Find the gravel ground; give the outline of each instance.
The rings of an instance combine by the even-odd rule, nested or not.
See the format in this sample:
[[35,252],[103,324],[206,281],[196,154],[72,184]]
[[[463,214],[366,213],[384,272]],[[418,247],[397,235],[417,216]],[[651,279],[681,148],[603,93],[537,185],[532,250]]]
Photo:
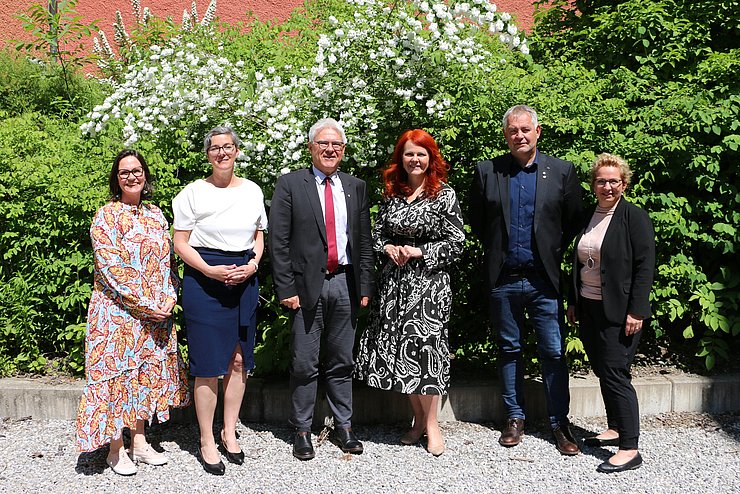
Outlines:
[[[567,457],[559,455],[542,424],[528,424],[527,435],[518,447],[506,449],[497,445],[498,432],[491,424],[453,423],[442,424],[448,450],[436,459],[419,446],[403,447],[397,442],[404,429],[398,426],[359,426],[354,428],[366,447],[363,455],[347,456],[328,441],[317,448],[317,458],[306,463],[291,457],[291,431],[285,426],[250,423],[240,424],[240,443],[247,457],[243,466],[227,465],[226,476],[215,477],[205,473],[195,458],[197,427],[191,424],[155,424],[146,432],[151,442],[167,452],[171,462],[160,467],[141,464],[137,475],[130,477],[117,476],[105,464],[106,448],[82,455],[75,450],[73,421],[0,420],[0,493],[50,492],[81,493],[85,492],[156,493],[194,492],[225,493],[248,492],[433,492],[560,493],[564,492],[595,493],[740,493],[740,413],[715,416],[703,414],[666,414],[642,418],[641,450],[645,463],[639,470],[609,475],[596,473],[596,466],[610,456],[615,448],[585,448],[580,456]],[[582,438],[604,426],[602,418],[576,418],[573,431]]]

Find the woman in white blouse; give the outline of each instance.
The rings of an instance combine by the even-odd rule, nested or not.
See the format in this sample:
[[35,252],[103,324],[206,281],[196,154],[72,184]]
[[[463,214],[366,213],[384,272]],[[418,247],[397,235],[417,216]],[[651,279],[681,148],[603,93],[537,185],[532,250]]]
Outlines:
[[[254,368],[254,349],[258,295],[257,272],[264,248],[264,231],[268,227],[262,191],[256,183],[234,175],[235,162],[241,142],[233,130],[227,127],[216,127],[204,138],[204,151],[213,168],[210,176],[187,185],[173,200],[175,250],[186,264],[183,279],[183,305],[186,327],[191,375],[195,377],[194,400],[200,431],[199,458],[206,472],[222,476],[226,468],[220,458],[219,449],[231,463],[242,464],[245,456],[236,439],[236,426],[249,372]],[[212,428],[216,406],[219,376],[223,376],[224,402],[224,424],[219,437],[220,449],[216,446]]]

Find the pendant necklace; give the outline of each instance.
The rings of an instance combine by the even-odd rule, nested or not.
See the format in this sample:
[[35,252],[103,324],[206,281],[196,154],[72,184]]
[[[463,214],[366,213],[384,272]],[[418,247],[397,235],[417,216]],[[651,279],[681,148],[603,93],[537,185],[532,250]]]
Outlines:
[[588,258],[586,262],[586,265],[589,270],[593,269],[595,265],[595,261],[592,257],[591,252],[591,240],[590,233],[594,231],[592,230],[593,231],[589,232],[587,249],[588,251]]

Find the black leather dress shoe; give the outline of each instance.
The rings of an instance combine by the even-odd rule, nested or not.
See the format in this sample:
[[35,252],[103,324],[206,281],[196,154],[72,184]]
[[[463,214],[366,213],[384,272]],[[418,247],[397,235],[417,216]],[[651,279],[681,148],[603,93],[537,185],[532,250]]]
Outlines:
[[220,462],[211,464],[206,462],[203,456],[201,449],[199,445],[199,453],[198,457],[205,471],[213,475],[224,475],[225,471],[225,466],[222,461],[218,460]]
[[293,448],[293,456],[301,460],[309,460],[315,458],[315,452],[311,440],[311,432],[299,431],[295,433]]
[[586,446],[594,447],[613,446],[619,446],[619,438],[605,439],[600,439],[596,437],[587,437],[583,441]]
[[611,463],[607,460],[597,467],[597,471],[603,473],[615,473],[639,468],[643,463],[641,455],[639,453],[633,458],[627,462],[621,465],[615,465]]
[[342,451],[354,454],[361,454],[363,451],[363,445],[356,437],[351,428],[343,429],[345,428],[335,428],[333,435],[333,438]]

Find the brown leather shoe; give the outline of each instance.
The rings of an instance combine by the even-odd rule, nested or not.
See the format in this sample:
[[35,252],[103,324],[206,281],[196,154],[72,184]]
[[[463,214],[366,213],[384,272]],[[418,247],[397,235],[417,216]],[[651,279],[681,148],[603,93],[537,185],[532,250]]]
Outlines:
[[499,444],[506,447],[512,447],[518,445],[521,441],[522,437],[524,434],[524,420],[516,418],[509,418],[505,427],[499,439]]
[[553,435],[555,439],[557,449],[561,454],[570,456],[579,454],[580,450],[577,441],[572,434],[568,426],[560,426],[553,430]]

